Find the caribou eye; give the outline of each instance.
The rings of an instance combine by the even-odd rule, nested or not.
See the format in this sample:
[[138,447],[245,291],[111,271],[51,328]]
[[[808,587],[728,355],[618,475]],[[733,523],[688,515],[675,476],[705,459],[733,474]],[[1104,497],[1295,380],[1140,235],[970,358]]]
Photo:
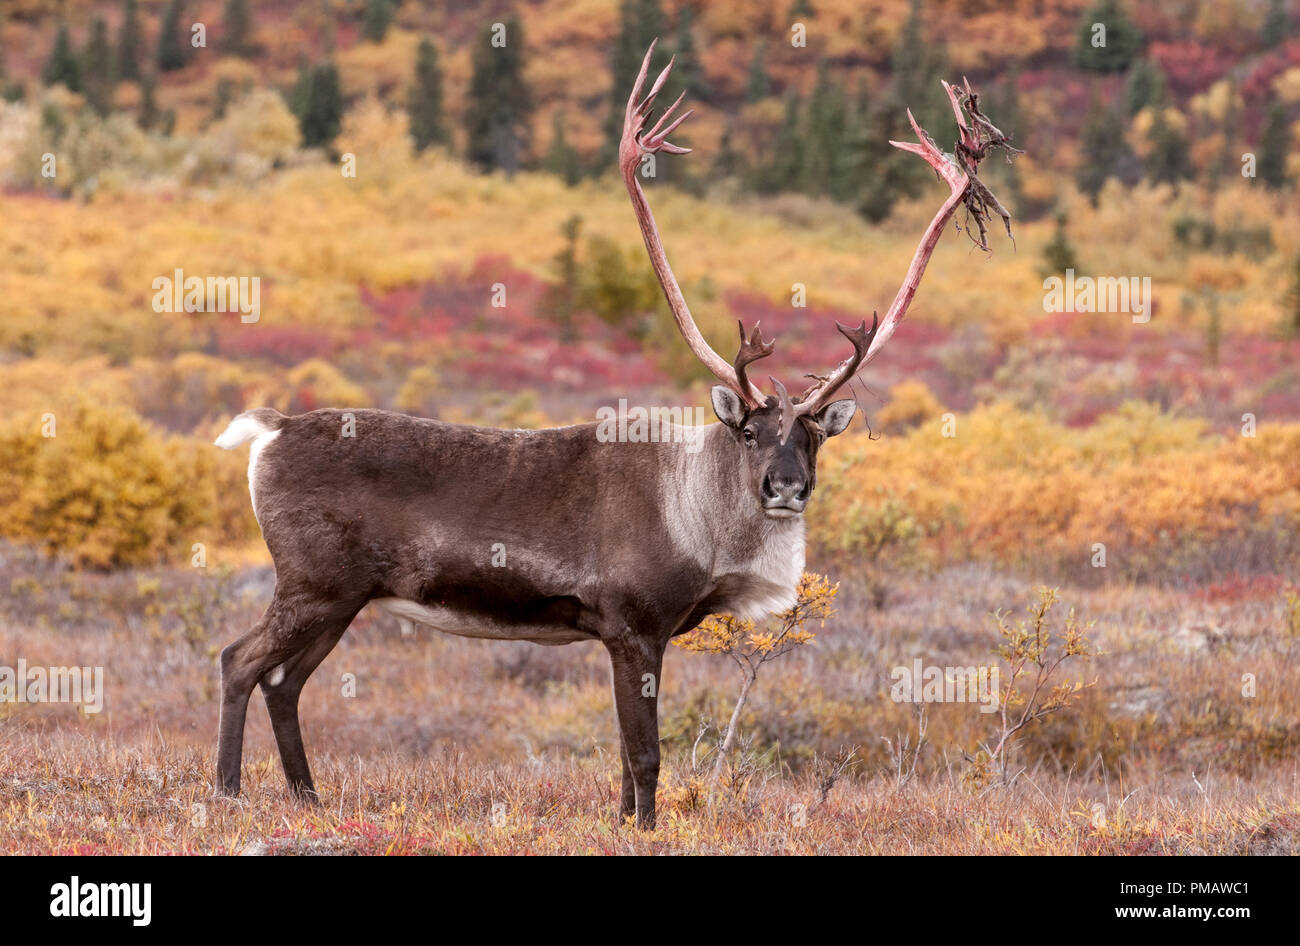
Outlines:
[[752,447],[756,445],[757,441],[756,433],[753,427],[746,427],[743,432],[744,440],[747,446]]

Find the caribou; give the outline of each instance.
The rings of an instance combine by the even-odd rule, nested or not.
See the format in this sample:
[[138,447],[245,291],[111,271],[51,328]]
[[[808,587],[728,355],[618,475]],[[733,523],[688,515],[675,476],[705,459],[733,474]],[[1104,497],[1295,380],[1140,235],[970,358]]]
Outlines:
[[221,694],[216,788],[220,795],[238,795],[246,708],[254,687],[261,686],[289,789],[302,799],[317,800],[300,729],[298,703],[303,686],[368,602],[415,623],[455,635],[551,645],[598,640],[610,656],[622,769],[620,816],[652,829],[660,762],[658,727],[659,680],[666,644],[715,612],[756,618],[792,607],[805,559],[804,514],[815,486],[817,455],[826,440],[844,431],[856,413],[855,399],[834,397],[889,339],[909,308],[936,242],[960,203],[976,218],[982,245],[989,212],[1006,213],[974,174],[991,147],[1010,147],[979,110],[977,94],[945,84],[961,136],[953,154],[941,152],[908,112],[918,143],[891,142],[929,162],[951,193],[929,225],[885,319],[839,329],[853,352],[796,396],[774,377],[768,396],[747,376],[750,365],[774,352],[774,342],[741,325],[739,351],[729,364],[703,339],[669,263],[637,173],[645,155],[689,153],[666,139],[692,112],[674,117],[682,95],[647,129],[655,100],[672,71],[671,60],[643,95],[654,45],[650,45],[628,100],[618,160],[647,252],[684,341],[718,382],[710,394],[717,421],[688,437],[660,437],[658,442],[609,442],[590,424],[538,430],[505,430],[453,424],[380,410],[317,410],[292,417],[263,406],[235,417],[215,444],[228,450],[250,442],[248,481],[251,504],[276,569],[274,595],[259,622],[220,653]]

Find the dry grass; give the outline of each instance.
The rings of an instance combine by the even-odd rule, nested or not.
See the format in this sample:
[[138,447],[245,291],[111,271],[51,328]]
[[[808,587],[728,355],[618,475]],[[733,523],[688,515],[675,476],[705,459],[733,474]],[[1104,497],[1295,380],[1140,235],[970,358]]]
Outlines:
[[[419,759],[390,749],[373,749],[353,758],[333,751],[317,758],[325,802],[317,809],[295,805],[285,797],[278,761],[263,743],[246,760],[245,794],[237,801],[210,799],[211,752],[184,739],[146,733],[131,741],[117,734],[63,731],[50,735],[27,731],[6,738],[3,761],[8,774],[0,786],[0,845],[6,853],[543,854],[679,853],[1000,854],[1280,854],[1300,851],[1300,806],[1295,802],[1294,780],[1211,784],[1203,796],[1188,779],[1155,779],[1121,805],[1117,787],[1089,786],[1056,777],[1035,778],[1010,791],[978,797],[939,777],[899,791],[882,777],[845,783],[819,805],[819,788],[811,776],[763,781],[725,794],[712,810],[692,802],[692,793],[669,765],[657,831],[649,834],[615,822],[615,761],[605,755],[476,763],[449,749]],[[1098,821],[1093,806],[1102,805],[1106,821]]]
[[[989,611],[1022,608],[1034,596],[1031,583],[970,568],[899,582],[883,610],[871,609],[857,577],[841,574],[840,610],[814,643],[764,670],[742,724],[748,740],[713,807],[701,793],[706,760],[690,756],[701,722],[725,719],[738,682],[726,660],[669,650],[661,706],[665,752],[658,831],[647,835],[615,822],[618,763],[605,657],[597,645],[544,648],[400,633],[383,618],[364,614],[303,693],[304,729],[324,804],[312,809],[289,801],[260,696],[250,705],[243,796],[233,803],[211,797],[217,720],[215,652],[251,624],[271,590],[268,570],[87,573],[67,570],[16,547],[0,546],[0,651],[6,663],[104,666],[107,692],[104,712],[90,717],[67,705],[0,704],[0,852],[226,853],[1292,853],[1300,849],[1300,725],[1291,695],[1300,689],[1281,594],[1238,592],[1227,605],[1185,593],[1126,588],[1063,592],[1064,602],[1098,621],[1092,639],[1106,653],[1084,671],[1099,682],[1070,709],[1026,733],[1018,760],[1026,771],[1011,788],[972,792],[963,787],[963,756],[993,724],[968,704],[933,704],[916,779],[898,788],[883,738],[915,731],[912,707],[889,699],[889,668],[917,657],[937,666],[989,662],[995,635]],[[823,797],[822,781],[837,747],[857,745],[857,765]],[[1259,678],[1255,697],[1240,696],[1244,672]],[[356,697],[343,696],[345,674],[355,674]]]

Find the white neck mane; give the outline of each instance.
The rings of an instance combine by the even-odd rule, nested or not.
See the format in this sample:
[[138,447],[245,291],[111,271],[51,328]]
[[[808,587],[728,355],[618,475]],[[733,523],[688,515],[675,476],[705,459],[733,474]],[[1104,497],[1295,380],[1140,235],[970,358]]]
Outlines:
[[737,617],[756,618],[793,607],[805,559],[805,529],[802,517],[775,519],[765,516],[742,480],[739,467],[741,449],[720,422],[706,428],[699,451],[691,453],[681,444],[672,444],[671,460],[665,464],[660,490],[661,506],[671,538],[680,551],[707,569],[713,579],[732,576],[750,579],[746,596],[731,609]]

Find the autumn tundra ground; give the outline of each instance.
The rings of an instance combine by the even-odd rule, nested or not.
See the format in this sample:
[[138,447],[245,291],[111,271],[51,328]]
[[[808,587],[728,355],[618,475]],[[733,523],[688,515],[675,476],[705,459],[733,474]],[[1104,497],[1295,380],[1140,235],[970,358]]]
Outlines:
[[457,639],[419,630],[406,636],[385,615],[364,613],[303,693],[304,728],[323,801],[309,808],[290,801],[259,696],[250,707],[243,795],[234,801],[213,798],[218,649],[250,626],[271,592],[271,570],[133,570],[100,575],[68,569],[15,545],[0,548],[0,577],[7,591],[0,617],[0,654],[23,654],[28,664],[103,666],[103,712],[51,704],[0,703],[0,850],[10,853],[878,853],[1283,854],[1300,852],[1299,670],[1294,659],[1296,607],[1268,581],[1192,593],[1144,588],[1063,589],[1043,621],[1049,661],[1060,655],[1070,608],[1092,654],[1066,658],[1052,682],[1070,684],[1064,706],[1012,736],[1006,772],[980,758],[1001,736],[1000,716],[968,703],[927,703],[918,757],[918,705],[893,700],[891,668],[913,664],[999,666],[1006,686],[1012,666],[992,650],[1012,646],[1017,623],[1039,599],[1035,586],[972,565],[894,581],[881,609],[866,600],[862,576],[845,571],[828,620],[806,624],[815,639],[762,666],[739,723],[739,738],[716,785],[710,782],[719,727],[730,715],[742,677],[731,658],[670,647],[660,702],[665,750],[658,829],[644,833],[617,821],[617,746],[605,654],[597,644],[555,648]]

